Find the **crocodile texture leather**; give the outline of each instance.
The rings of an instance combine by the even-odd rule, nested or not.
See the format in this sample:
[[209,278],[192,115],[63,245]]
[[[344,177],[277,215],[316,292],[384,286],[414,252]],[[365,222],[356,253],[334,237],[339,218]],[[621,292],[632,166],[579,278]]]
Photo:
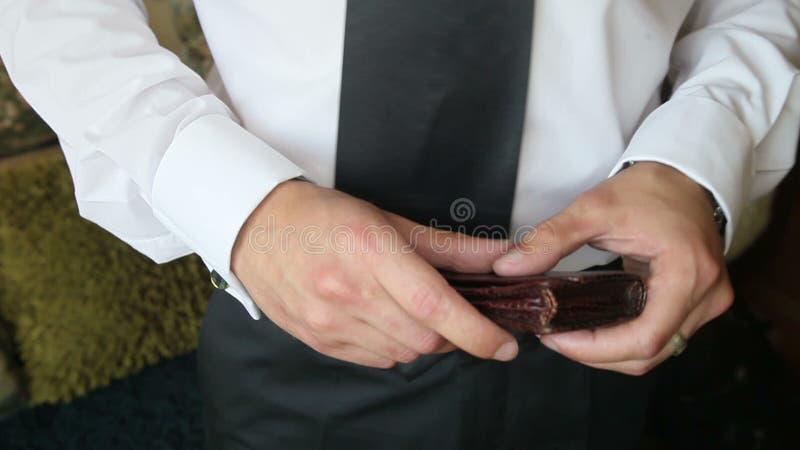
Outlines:
[[646,301],[646,290],[644,282],[640,276],[622,271],[587,271],[587,272],[553,273],[543,275],[516,277],[502,277],[490,274],[443,273],[448,282],[466,299],[493,321],[510,330],[544,334],[609,326],[637,317],[643,309]]

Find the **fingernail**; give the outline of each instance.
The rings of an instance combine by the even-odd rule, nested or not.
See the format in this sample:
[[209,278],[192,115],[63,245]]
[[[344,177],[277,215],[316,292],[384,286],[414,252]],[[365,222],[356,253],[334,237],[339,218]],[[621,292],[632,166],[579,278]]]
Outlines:
[[540,340],[541,344],[553,351],[558,352],[558,348],[554,340],[546,337],[541,337]]
[[502,345],[495,353],[493,359],[501,361],[509,361],[513,359],[517,355],[518,351],[518,346],[516,341],[509,341]]

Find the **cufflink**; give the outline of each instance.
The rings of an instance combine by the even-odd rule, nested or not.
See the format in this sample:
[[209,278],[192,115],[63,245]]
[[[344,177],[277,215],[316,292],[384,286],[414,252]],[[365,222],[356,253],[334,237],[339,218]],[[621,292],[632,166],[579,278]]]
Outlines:
[[724,248],[726,235],[725,235],[727,223],[727,218],[721,206],[718,202],[716,198],[710,191],[706,190],[708,196],[712,204],[713,210],[713,218],[719,235],[722,241]]
[[210,277],[211,283],[214,287],[216,289],[224,290],[228,288],[228,284],[219,274],[216,270],[211,270]]

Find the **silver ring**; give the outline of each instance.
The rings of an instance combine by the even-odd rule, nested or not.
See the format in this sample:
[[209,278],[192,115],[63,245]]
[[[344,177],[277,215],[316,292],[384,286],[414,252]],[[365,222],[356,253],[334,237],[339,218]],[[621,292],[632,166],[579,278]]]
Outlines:
[[672,356],[678,356],[683,353],[686,348],[688,344],[688,338],[680,332],[676,332],[670,339],[669,343],[673,350]]

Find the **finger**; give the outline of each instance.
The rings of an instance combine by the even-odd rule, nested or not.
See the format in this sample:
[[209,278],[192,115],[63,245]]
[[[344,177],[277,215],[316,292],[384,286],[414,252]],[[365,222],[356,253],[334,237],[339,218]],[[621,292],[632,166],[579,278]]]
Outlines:
[[691,281],[693,274],[693,269],[685,264],[681,255],[666,254],[661,258],[653,261],[651,265],[653,275],[647,281],[648,301],[641,316],[633,320],[613,327],[550,335],[542,337],[542,343],[569,358],[586,363],[598,364],[630,360],[648,360],[659,354],[668,340],[683,322],[697,303],[692,301]]
[[550,218],[539,224],[530,231],[505,255],[497,259],[494,263],[493,268],[496,273],[506,276],[533,274],[545,272],[557,264],[560,260],[591,240],[601,235],[606,231],[607,221],[596,220],[594,215],[589,209],[578,206],[574,203]]
[[632,256],[623,256],[622,260],[623,264],[623,269],[627,272],[633,273],[639,275],[645,279],[649,274],[649,259]]
[[438,229],[422,225],[392,213],[387,213],[392,224],[407,241],[418,255],[435,267],[460,272],[482,273],[491,271],[493,262],[500,256],[508,251],[510,244],[505,235],[498,230],[493,234],[488,233],[484,236],[474,237],[460,233]]
[[[377,352],[343,340],[341,336],[322,335],[310,328],[306,324],[287,315],[282,317],[279,312],[278,319],[282,322],[281,327],[290,334],[317,352],[333,358],[366,366],[381,368],[391,368],[397,361],[392,357],[386,355],[393,351],[400,354],[397,350],[388,350],[384,352]],[[366,336],[370,342],[379,341],[382,337],[376,339],[374,335],[370,333],[372,327],[356,322],[346,327],[354,330],[356,335]]]
[[259,291],[258,295],[253,296],[259,308],[270,321],[287,333],[298,339],[302,340],[295,331],[300,328],[300,324],[289,312],[283,299],[273,290],[267,286],[263,289]]
[[[592,364],[586,364],[594,368],[619,372],[631,375],[641,375],[645,374],[669,358],[675,355],[676,348],[670,341],[652,358],[637,360],[631,360],[608,363]],[[670,337],[680,332],[688,341],[704,323],[707,322],[708,310],[707,304],[703,303],[693,310],[682,325]]]
[[[371,273],[362,273],[360,279],[353,281],[341,276],[316,277],[313,293],[308,295],[304,305],[307,310],[303,315],[308,316],[318,325],[331,325],[335,316],[342,316],[354,318],[387,335],[419,354],[432,353],[442,345],[444,340],[439,334],[415,320],[392,297]],[[353,335],[353,328],[343,327],[340,322],[335,330],[321,330],[343,332],[349,335]],[[318,298],[319,302],[313,302],[313,298]],[[313,320],[315,316],[319,320]]]
[[314,350],[327,356],[361,365],[379,368],[390,368],[396,363],[395,359],[369,350],[357,348],[351,345],[335,345],[325,344],[300,322],[289,315],[282,305],[281,301],[273,299],[275,301],[262,301],[259,306],[268,318],[280,328]]
[[397,303],[413,318],[433,330],[458,347],[478,357],[502,360],[509,360],[516,356],[518,349],[515,339],[507,332],[482,315],[456,292],[435,269],[414,253],[405,253],[386,257],[379,257],[374,273],[376,278]]
[[396,361],[378,354],[371,352],[360,347],[349,345],[344,346],[333,349],[327,352],[320,352],[327,356],[341,360],[365,366],[386,369],[393,367],[396,363]]
[[448,341],[444,341],[444,344],[435,350],[434,353],[445,353],[453,351],[457,349],[457,347],[453,344]]
[[391,337],[400,344],[417,354],[427,354],[436,352],[442,348],[446,342],[437,332],[425,326],[410,316],[408,312],[402,308],[380,284],[377,280],[373,280],[376,285],[376,298],[370,300],[353,309],[353,315],[372,327]]
[[[720,315],[731,305],[733,294],[727,279],[721,279],[697,305],[688,315],[681,325],[675,329],[680,331],[687,338],[695,334],[698,329],[714,318]],[[607,362],[593,362],[585,360],[575,359],[593,367],[610,370],[614,370],[630,374],[641,374],[651,369],[662,362],[671,355],[674,349],[669,343],[676,331],[668,332],[666,341],[657,352],[650,357],[638,358]],[[546,345],[558,348],[565,344],[549,341]]]
[[348,333],[344,336],[339,336],[338,340],[343,344],[362,348],[375,354],[398,362],[407,363],[419,358],[420,353],[398,341],[398,340],[367,323],[362,321],[358,321],[350,327]]
[[421,324],[414,319],[394,301],[390,300],[387,305],[380,306],[378,313],[364,313],[360,318],[378,330],[382,330],[387,335],[417,354],[447,353],[458,348],[445,339],[437,332]]

